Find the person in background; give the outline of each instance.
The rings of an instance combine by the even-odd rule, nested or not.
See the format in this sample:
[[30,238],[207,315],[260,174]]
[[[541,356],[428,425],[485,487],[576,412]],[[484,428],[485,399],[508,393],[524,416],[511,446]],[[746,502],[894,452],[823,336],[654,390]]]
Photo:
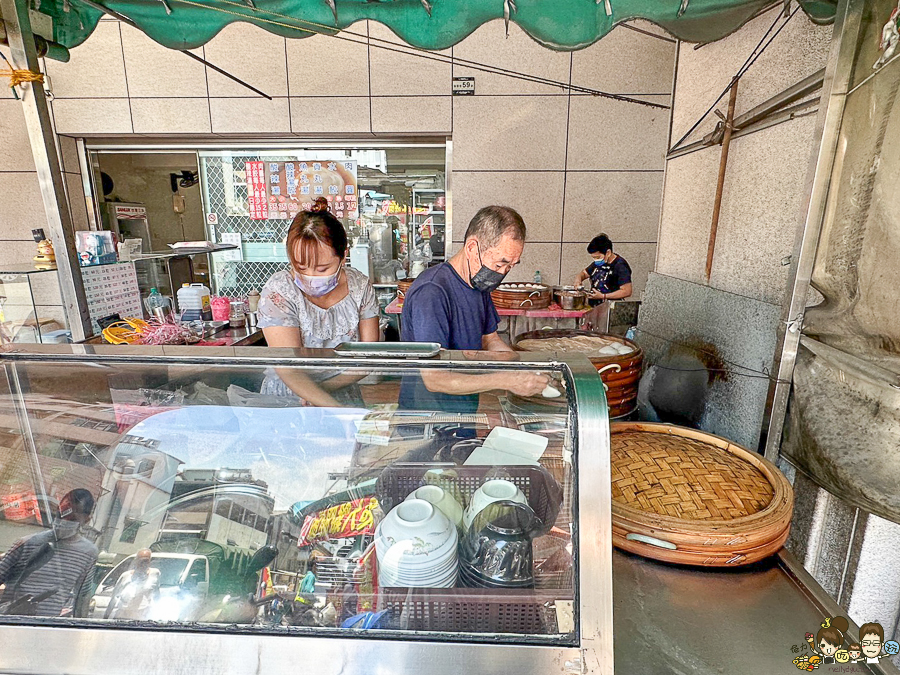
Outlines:
[[103,618],[120,619],[145,619],[153,602],[159,597],[160,579],[160,570],[151,566],[152,552],[148,549],[142,549],[137,552],[131,569],[121,574],[115,585],[109,604]]
[[[333,348],[344,342],[373,342],[379,339],[379,309],[372,284],[365,275],[344,265],[347,248],[347,234],[341,222],[328,212],[299,212],[288,230],[286,245],[290,269],[275,273],[263,287],[258,310],[258,325],[263,331],[268,347]],[[316,381],[321,374],[308,374],[298,369],[279,369],[267,374],[260,393],[276,396],[298,396],[307,404],[319,406],[337,406],[336,392],[348,387],[360,378],[346,373]],[[344,391],[345,397],[353,398],[356,392]]]
[[[401,340],[415,342],[435,342],[445,349],[514,352],[497,334],[499,318],[490,295],[520,260],[525,245],[526,227],[521,216],[512,208],[501,206],[487,206],[478,211],[468,225],[463,246],[449,261],[428,269],[419,275],[406,293],[402,314]],[[408,409],[466,412],[477,410],[479,393],[497,389],[507,390],[523,396],[540,395],[550,380],[542,373],[501,370],[494,373],[475,375],[435,370],[422,370],[419,377],[406,378],[401,388],[401,406]]]
[[308,564],[307,571],[300,583],[295,598],[295,602],[309,606],[315,604],[315,591],[317,563],[316,558],[311,558]]
[[590,281],[588,303],[595,309],[584,317],[585,327],[606,330],[608,319],[608,300],[622,300],[631,296],[633,291],[631,267],[626,260],[613,252],[613,244],[606,234],[602,233],[588,243],[587,250],[593,259],[592,263],[575,277],[575,286],[581,286],[586,279]]
[[94,506],[94,499],[89,490],[78,488],[66,493],[60,501],[50,529],[16,541],[0,561],[0,584],[6,584],[0,601],[0,613],[55,617],[63,616],[82,617],[86,615],[87,604],[93,588],[94,571],[98,556],[98,547],[81,535],[80,530],[89,520]]

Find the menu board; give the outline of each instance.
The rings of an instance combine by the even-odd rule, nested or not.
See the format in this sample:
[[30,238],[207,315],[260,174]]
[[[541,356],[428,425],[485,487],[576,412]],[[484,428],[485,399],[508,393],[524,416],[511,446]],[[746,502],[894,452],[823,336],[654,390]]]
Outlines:
[[143,318],[143,311],[138,283],[134,263],[129,262],[80,268],[92,326],[95,334],[99,334],[100,330],[97,320],[115,313],[123,317]]
[[261,161],[248,161],[245,166],[250,218],[253,220],[265,220],[269,218],[268,209],[268,202],[266,190],[265,163]]
[[254,161],[246,163],[245,167],[251,220],[276,219],[293,219],[297,212],[311,209],[316,198],[323,197],[329,202],[329,211],[337,217],[354,219],[358,217],[357,178],[357,160],[297,160],[273,162]]

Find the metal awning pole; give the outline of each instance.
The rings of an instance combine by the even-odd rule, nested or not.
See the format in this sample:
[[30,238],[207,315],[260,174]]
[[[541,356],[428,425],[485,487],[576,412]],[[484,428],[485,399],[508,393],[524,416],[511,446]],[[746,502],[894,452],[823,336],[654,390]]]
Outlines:
[[[19,86],[22,104],[47,219],[48,235],[54,244],[62,302],[73,340],[79,341],[92,334],[87,304],[75,244],[74,227],[68,203],[45,91],[42,82],[26,82]],[[0,0],[0,7],[5,25],[14,68],[40,72],[26,1],[18,0]]]

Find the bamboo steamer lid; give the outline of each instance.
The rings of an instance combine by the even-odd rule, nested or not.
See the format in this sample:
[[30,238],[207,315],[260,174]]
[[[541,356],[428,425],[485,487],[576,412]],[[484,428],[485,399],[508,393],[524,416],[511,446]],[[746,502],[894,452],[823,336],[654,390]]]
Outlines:
[[701,566],[734,566],[752,563],[779,551],[788,536],[793,506],[793,491],[787,480],[775,466],[757,454],[727,440],[705,432],[670,425],[645,423],[614,423],[610,425],[611,443],[612,517],[614,546],[658,560]]

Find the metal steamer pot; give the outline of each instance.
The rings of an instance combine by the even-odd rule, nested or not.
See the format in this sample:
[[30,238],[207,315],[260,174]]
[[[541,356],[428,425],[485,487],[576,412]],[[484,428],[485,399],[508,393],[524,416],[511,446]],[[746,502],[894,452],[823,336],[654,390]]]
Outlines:
[[584,309],[587,303],[587,293],[583,288],[575,286],[555,286],[553,289],[553,295],[554,299],[560,306],[563,310],[579,310]]

